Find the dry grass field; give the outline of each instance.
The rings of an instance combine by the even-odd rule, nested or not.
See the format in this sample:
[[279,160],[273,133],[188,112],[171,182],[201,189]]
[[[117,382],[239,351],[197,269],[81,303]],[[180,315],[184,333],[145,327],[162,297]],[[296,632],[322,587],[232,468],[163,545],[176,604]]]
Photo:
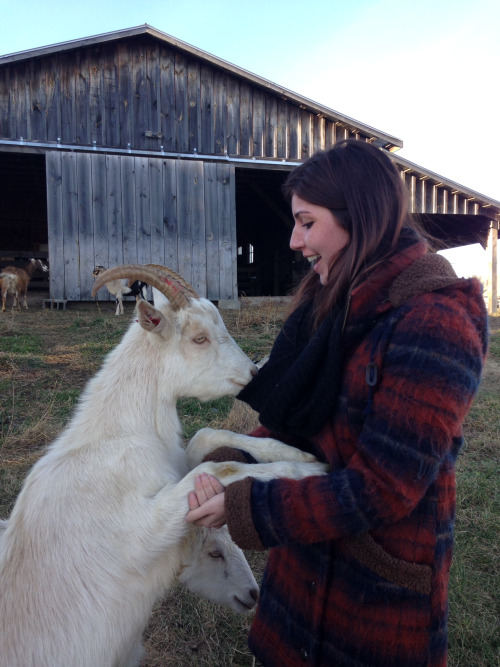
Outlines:
[[[132,317],[133,303],[126,303],[126,317],[115,317],[112,302],[71,304],[66,311],[44,310],[34,303],[28,311],[2,313],[0,319],[0,518],[7,517],[25,476],[44,448],[64,426],[86,381],[100,366],[103,356],[117,343]],[[452,571],[450,598],[450,667],[500,667],[500,642],[498,631],[500,608],[500,583],[498,567],[500,553],[500,318],[492,318],[491,351],[480,392],[466,425],[466,445],[458,463],[458,503],[456,553]],[[147,656],[142,667],[250,667],[253,661],[246,645],[246,636],[251,619],[204,601],[180,589],[174,591],[155,610],[146,633]],[[228,329],[249,356],[259,358],[267,354],[281,324],[284,308],[266,301],[261,306],[223,313]],[[238,408],[231,411],[233,399],[224,399],[206,404],[195,401],[181,401],[179,408],[187,439],[199,428],[208,425],[247,432],[255,416],[237,402]],[[248,557],[259,581],[265,563],[265,555],[248,553]]]

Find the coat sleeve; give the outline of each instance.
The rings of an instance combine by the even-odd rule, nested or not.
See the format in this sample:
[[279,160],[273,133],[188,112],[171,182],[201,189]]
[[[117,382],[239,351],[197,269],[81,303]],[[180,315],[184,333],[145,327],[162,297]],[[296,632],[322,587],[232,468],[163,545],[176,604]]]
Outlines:
[[[324,476],[311,477],[298,481],[278,479],[268,482],[253,480],[234,483],[226,489],[226,510],[229,528],[234,540],[243,548],[263,548],[291,542],[310,543],[338,538],[367,531],[381,525],[393,523],[412,512],[436,478],[442,465],[453,465],[462,441],[462,424],[479,385],[487,344],[486,318],[482,298],[468,300],[461,292],[453,298],[435,294],[417,297],[393,330],[383,361],[381,379],[374,394],[372,404],[354,443],[354,451],[345,465]],[[335,414],[336,424],[331,425],[329,438],[349,437],[349,426],[344,412]]]

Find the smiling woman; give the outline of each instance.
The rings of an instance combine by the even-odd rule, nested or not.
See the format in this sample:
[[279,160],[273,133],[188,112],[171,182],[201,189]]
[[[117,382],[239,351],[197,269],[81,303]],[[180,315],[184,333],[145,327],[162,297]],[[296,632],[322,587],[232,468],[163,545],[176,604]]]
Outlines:
[[[270,550],[256,616],[249,635],[250,648],[263,665],[290,667],[304,663],[318,667],[353,664],[380,667],[445,667],[447,660],[447,596],[455,507],[455,461],[463,442],[462,425],[479,385],[488,342],[486,313],[480,281],[459,279],[446,259],[433,253],[409,216],[405,186],[387,154],[370,143],[354,140],[337,143],[331,150],[315,154],[290,173],[283,188],[296,220],[290,244],[314,265],[293,296],[291,311],[265,365],[238,396],[258,412],[261,426],[250,434],[260,438],[274,437],[313,455],[330,465],[330,473],[301,480],[248,478],[231,484],[203,477],[190,493],[188,519],[198,525],[227,525],[233,539],[243,549]],[[232,454],[237,462],[243,455],[241,447]],[[227,460],[228,451],[212,453]]]

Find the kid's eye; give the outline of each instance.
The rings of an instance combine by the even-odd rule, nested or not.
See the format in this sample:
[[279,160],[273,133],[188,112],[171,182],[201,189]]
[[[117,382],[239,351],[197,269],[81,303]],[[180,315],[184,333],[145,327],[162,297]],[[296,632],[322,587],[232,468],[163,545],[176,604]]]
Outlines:
[[206,336],[200,335],[193,339],[196,344],[202,344],[207,340]]

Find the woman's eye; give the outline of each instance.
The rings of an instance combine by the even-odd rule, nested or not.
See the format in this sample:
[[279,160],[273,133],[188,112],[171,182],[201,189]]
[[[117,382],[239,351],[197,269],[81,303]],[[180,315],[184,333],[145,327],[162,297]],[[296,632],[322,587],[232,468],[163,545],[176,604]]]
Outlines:
[[310,222],[302,224],[304,225],[302,226],[306,228],[306,229],[310,229],[314,223],[313,221]]
[[203,344],[207,339],[207,337],[202,335],[201,335],[194,338],[194,342],[197,344]]

